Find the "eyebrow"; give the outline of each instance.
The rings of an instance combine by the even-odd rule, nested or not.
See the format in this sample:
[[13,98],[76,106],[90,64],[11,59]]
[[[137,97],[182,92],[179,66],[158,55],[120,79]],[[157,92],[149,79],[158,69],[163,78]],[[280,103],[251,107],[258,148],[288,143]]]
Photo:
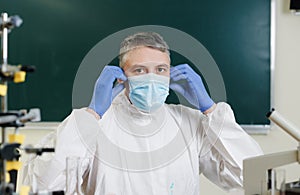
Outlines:
[[[132,65],[132,67],[147,67],[147,65],[141,64],[136,64]],[[166,64],[159,64],[155,65],[156,67],[159,66],[165,66],[170,67],[170,65]]]
[[163,66],[170,67],[170,65],[166,64],[160,64],[156,66]]
[[145,67],[145,65],[141,64],[135,64],[130,67]]
[[[132,65],[129,69],[128,67],[127,71],[135,70],[133,69],[137,68],[147,68],[147,65],[145,64],[136,64]],[[159,67],[164,67],[168,69],[170,68],[170,65],[162,63],[163,64],[158,64],[153,67],[157,67],[155,68]]]
[[144,68],[147,66],[140,64],[136,64],[132,65],[128,70],[131,70],[137,68]]
[[144,68],[147,66],[139,64],[135,64],[133,65],[126,70],[127,71],[131,71],[137,68]]

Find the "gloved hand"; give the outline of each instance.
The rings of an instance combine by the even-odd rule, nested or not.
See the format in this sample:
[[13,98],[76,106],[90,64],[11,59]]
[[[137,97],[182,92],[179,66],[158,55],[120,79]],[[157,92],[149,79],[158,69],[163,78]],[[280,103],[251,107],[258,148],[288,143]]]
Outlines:
[[171,68],[170,73],[171,80],[170,84],[170,88],[176,92],[177,92],[184,96],[189,102],[190,103],[203,112],[207,110],[213,106],[214,105],[214,101],[210,98],[207,92],[200,76],[187,64],[182,64]]
[[110,106],[114,97],[120,93],[124,88],[124,84],[119,84],[114,87],[113,86],[115,80],[118,79],[125,81],[127,80],[127,78],[124,74],[121,68],[116,66],[105,66],[98,79],[97,80],[95,85],[92,99],[90,103],[89,108],[93,109],[94,111],[102,117],[103,115],[107,110]]

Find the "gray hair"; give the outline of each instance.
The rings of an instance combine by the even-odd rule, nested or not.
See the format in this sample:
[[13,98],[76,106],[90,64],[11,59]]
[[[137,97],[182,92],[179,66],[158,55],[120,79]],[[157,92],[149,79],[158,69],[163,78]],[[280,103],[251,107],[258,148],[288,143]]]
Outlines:
[[165,41],[163,40],[162,36],[157,33],[153,32],[140,32],[129,36],[125,38],[122,42],[120,46],[119,59],[119,65],[121,68],[124,67],[126,60],[126,54],[130,51],[139,47],[148,47],[159,50],[160,51],[166,53],[170,55],[169,51],[169,47]]

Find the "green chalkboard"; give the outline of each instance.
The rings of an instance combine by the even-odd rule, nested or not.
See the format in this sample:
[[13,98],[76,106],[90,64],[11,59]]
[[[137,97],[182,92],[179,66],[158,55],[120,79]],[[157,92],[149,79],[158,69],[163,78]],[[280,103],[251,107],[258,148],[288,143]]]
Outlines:
[[[12,110],[37,107],[41,108],[43,121],[61,121],[72,111],[72,93],[74,81],[78,70],[83,60],[90,50],[102,40],[119,31],[132,27],[144,25],[158,25],[173,28],[188,34],[204,46],[216,63],[224,81],[226,93],[226,101],[232,106],[238,122],[242,124],[270,124],[264,115],[270,109],[270,0],[253,0],[249,1],[231,0],[226,1],[218,0],[189,0],[185,1],[173,0],[155,0],[149,1],[133,0],[129,1],[115,0],[45,0],[41,1],[31,0],[0,0],[0,12],[6,12],[10,15],[19,15],[24,21],[22,26],[13,30],[9,35],[9,64],[16,64],[35,65],[37,69],[35,73],[27,75],[27,82],[19,84],[9,83],[8,107]],[[176,51],[172,51],[172,64],[178,64],[190,60]],[[112,59],[112,63],[117,63],[116,59]],[[119,45],[112,46],[116,49]],[[197,64],[189,63],[193,66]]]

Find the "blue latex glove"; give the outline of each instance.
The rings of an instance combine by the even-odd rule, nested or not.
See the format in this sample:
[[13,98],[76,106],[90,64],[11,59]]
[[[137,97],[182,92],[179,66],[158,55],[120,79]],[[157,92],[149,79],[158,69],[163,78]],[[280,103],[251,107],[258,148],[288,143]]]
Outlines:
[[182,64],[171,68],[170,73],[171,80],[170,84],[170,88],[176,92],[180,93],[184,97],[193,105],[197,108],[203,112],[210,108],[214,105],[214,101],[210,98],[207,92],[200,76],[187,64]]
[[121,68],[116,66],[105,66],[98,79],[97,80],[95,85],[92,99],[90,103],[89,108],[93,109],[94,111],[102,117],[103,115],[107,110],[110,106],[114,97],[120,93],[124,88],[124,84],[119,84],[114,87],[113,86],[115,80],[118,79],[125,81],[127,80],[127,78],[124,74]]

